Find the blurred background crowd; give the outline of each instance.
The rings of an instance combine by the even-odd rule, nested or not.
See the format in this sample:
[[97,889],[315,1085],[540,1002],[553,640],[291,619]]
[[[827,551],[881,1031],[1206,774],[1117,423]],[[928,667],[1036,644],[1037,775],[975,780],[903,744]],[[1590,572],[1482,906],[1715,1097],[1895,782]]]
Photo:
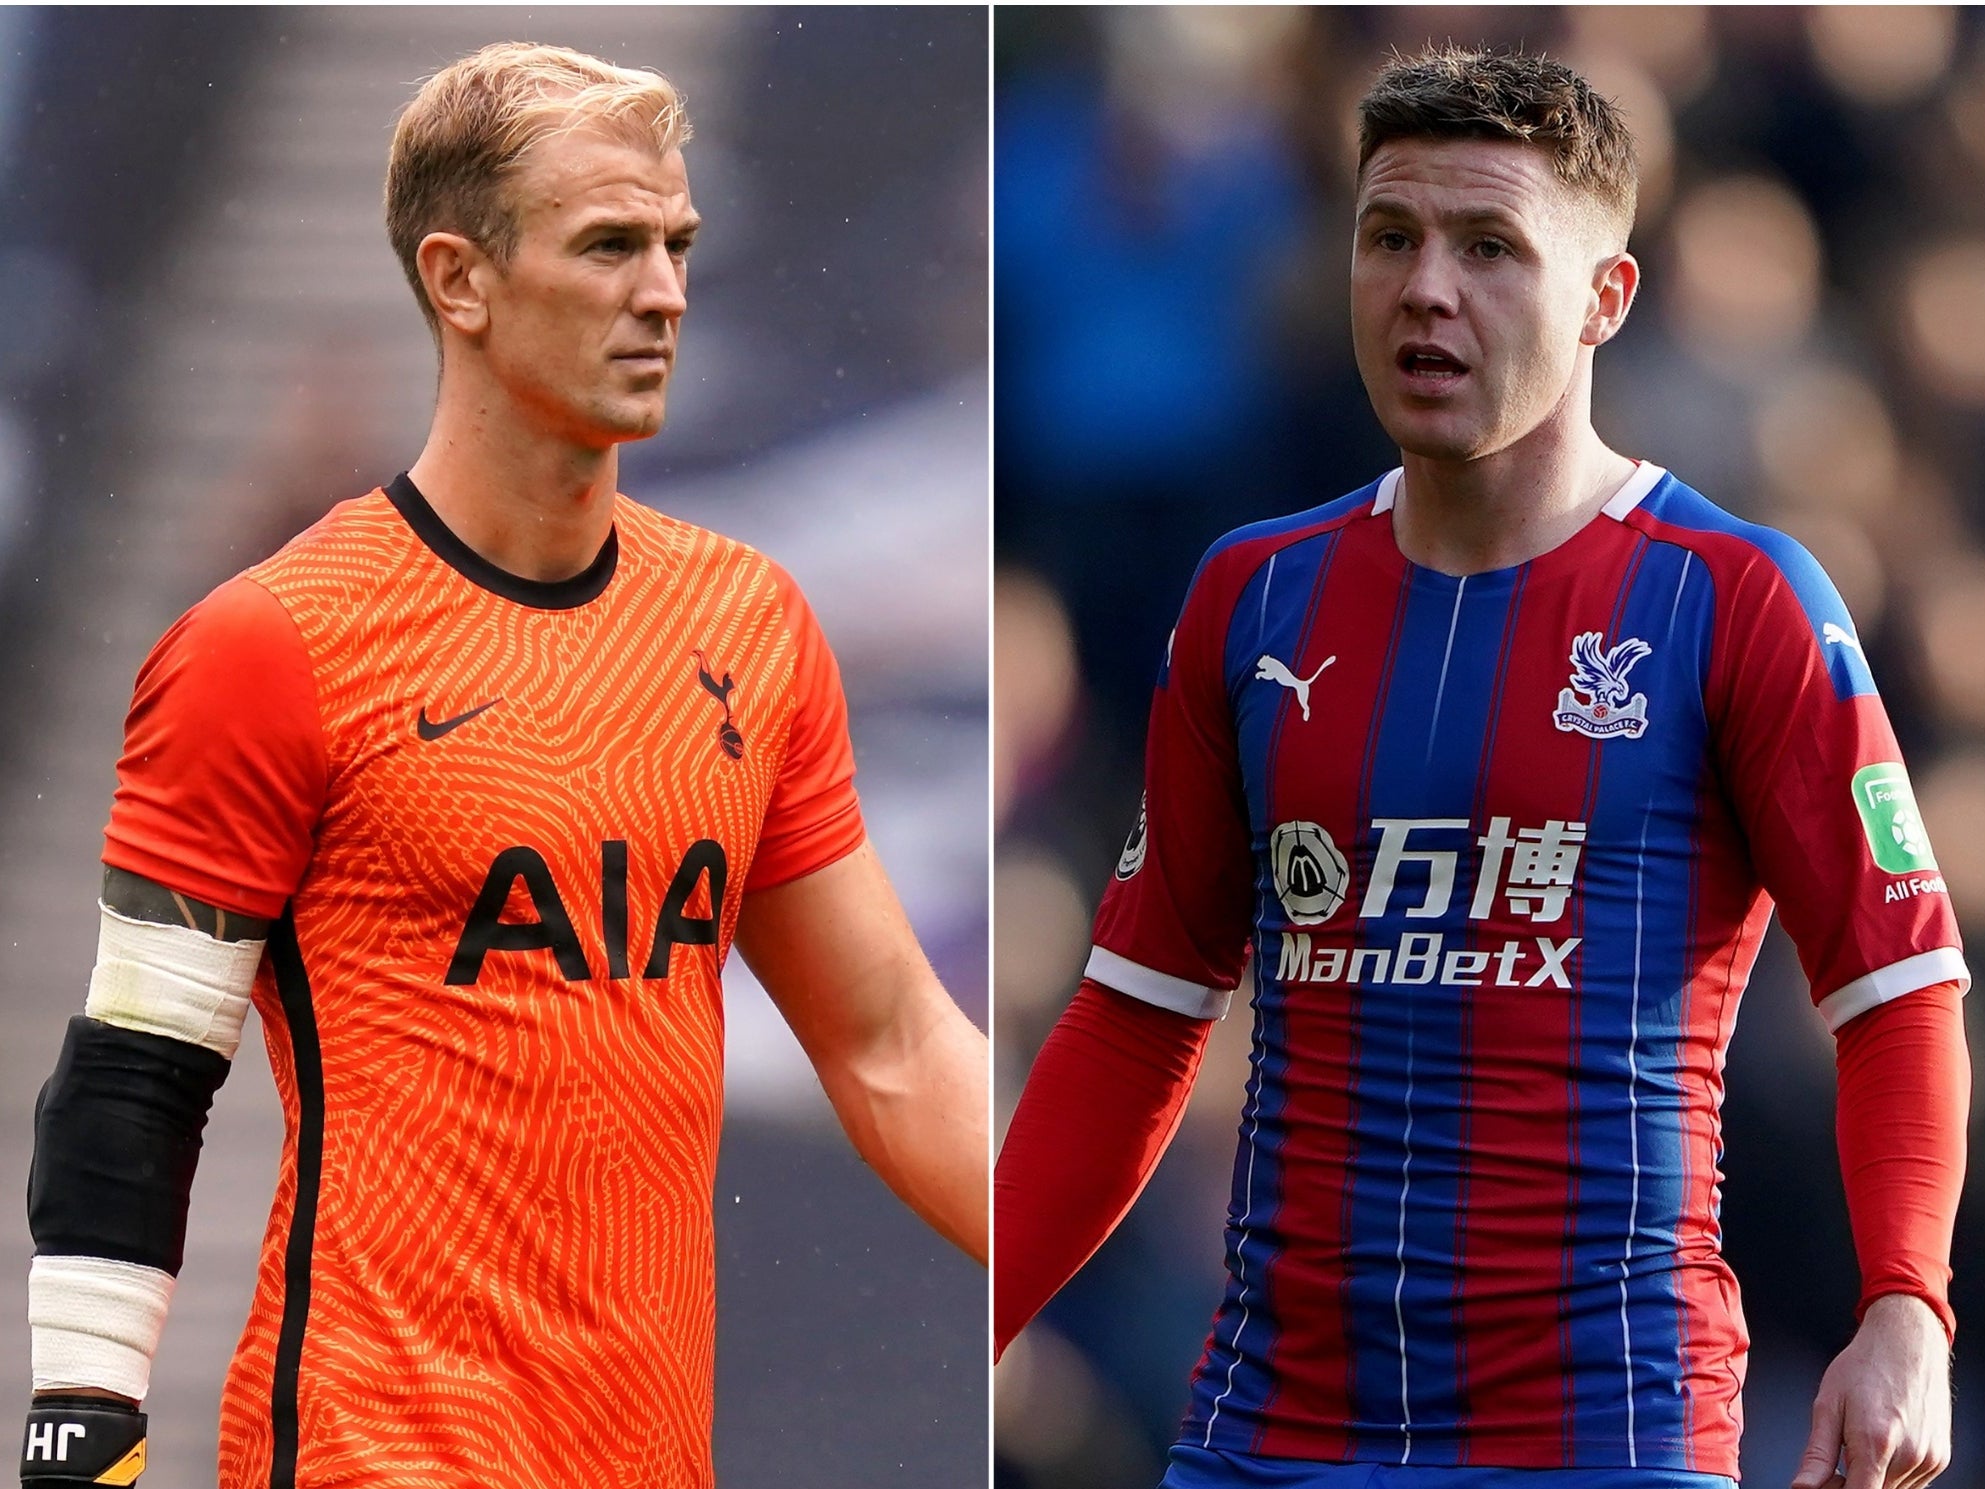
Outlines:
[[[1738,514],[1786,528],[1819,555],[1848,600],[1902,743],[1975,963],[1985,935],[1985,13],[1953,7],[1654,7],[997,9],[995,21],[996,1095],[1003,1124],[1032,1056],[1080,978],[1095,902],[1136,814],[1150,682],[1198,555],[1227,529],[1337,497],[1397,463],[1355,376],[1346,307],[1357,99],[1388,51],[1448,40],[1540,49],[1576,65],[1625,110],[1641,147],[1640,298],[1625,331],[1597,357],[1595,422],[1614,448],[1657,461]],[[1244,1011],[1220,1026],[1181,1135],[1127,1222],[996,1372],[997,1483],[1004,1489],[1124,1489],[1156,1483],[1220,1291],[1221,1237],[1249,1042]],[[1832,1145],[1832,1043],[1776,930],[1747,997],[1728,1068],[1724,1224],[1753,1332],[1744,1459],[1747,1482],[1782,1485],[1794,1470],[1821,1370],[1851,1333],[1856,1274]],[[1985,1165],[1975,1164],[1958,1230],[1957,1489],[1985,1487]],[[1985,1010],[1974,995],[1968,1013],[1975,1049]]]
[[[842,662],[869,828],[948,987],[983,1025],[987,974],[987,22],[984,10],[700,8],[0,8],[0,780],[0,1197],[0,1327],[13,1401],[27,1400],[25,1181],[34,1097],[82,1000],[95,946],[100,843],[131,684],[144,651],[187,604],[345,499],[390,479],[418,454],[432,403],[434,351],[382,228],[381,187],[394,116],[427,74],[491,40],[552,41],[667,73],[685,92],[696,135],[686,154],[703,228],[666,432],[623,455],[624,492],[762,547],[796,574]],[[796,1044],[734,957],[729,1000],[729,1111],[719,1176],[718,1472],[732,1483],[959,1485],[984,1479],[984,1276],[892,1201],[843,1141]],[[242,1323],[276,1170],[282,1123],[259,1039],[251,1029],[217,1106],[194,1196],[188,1258],[153,1378],[151,1487],[211,1485],[220,1377]]]

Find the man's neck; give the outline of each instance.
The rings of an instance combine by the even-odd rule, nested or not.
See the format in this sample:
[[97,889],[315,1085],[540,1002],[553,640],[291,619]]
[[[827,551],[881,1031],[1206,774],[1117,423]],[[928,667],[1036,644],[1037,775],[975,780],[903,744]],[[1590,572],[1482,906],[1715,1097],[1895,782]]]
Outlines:
[[498,416],[492,399],[468,410],[444,391],[425,447],[408,474],[446,526],[472,550],[502,570],[528,580],[555,582],[580,574],[595,560],[610,534],[618,469],[617,446],[596,448],[550,439],[516,416]]
[[1538,449],[1519,445],[1473,461],[1444,461],[1405,454],[1403,483],[1393,507],[1394,536],[1402,553],[1416,565],[1452,575],[1467,575],[1514,567],[1555,549],[1582,529],[1633,474],[1635,462],[1608,449],[1588,427],[1581,441]]

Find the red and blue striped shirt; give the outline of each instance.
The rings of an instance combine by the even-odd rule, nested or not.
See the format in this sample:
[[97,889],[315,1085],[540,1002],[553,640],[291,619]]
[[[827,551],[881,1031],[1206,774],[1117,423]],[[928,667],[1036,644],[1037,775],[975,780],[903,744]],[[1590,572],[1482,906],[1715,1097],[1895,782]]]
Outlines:
[[1398,472],[1312,512],[1239,530],[1214,546],[1195,575],[1155,691],[1143,812],[1099,913],[1088,976],[1134,997],[1203,1018],[1220,1014],[1253,954],[1255,1034],[1226,1234],[1227,1287],[1194,1382],[1182,1443],[1266,1456],[1439,1465],[1666,1468],[1735,1476],[1747,1335],[1718,1225],[1722,1071],[1740,997],[1775,901],[1829,1026],[1932,983],[1967,980],[1953,915],[1851,617],[1819,566],[1788,537],[1735,519],[1659,468],[1645,464],[1602,514],[1559,548],[1516,568],[1455,578],[1412,565],[1392,539]]

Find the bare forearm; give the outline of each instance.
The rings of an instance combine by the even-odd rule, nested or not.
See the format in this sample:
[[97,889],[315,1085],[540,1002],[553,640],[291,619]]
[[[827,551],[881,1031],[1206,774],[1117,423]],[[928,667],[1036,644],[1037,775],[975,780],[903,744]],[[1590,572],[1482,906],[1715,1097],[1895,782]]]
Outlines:
[[855,1148],[898,1197],[941,1234],[984,1265],[988,1254],[988,1042],[932,979],[917,1018],[838,1070],[821,1072],[827,1093]]
[[738,923],[737,944],[799,1039],[857,1150],[903,1201],[938,1231],[982,1263],[988,1257],[989,1082],[987,1042],[946,994],[925,957],[871,847],[865,843],[845,858],[802,879],[748,895]]

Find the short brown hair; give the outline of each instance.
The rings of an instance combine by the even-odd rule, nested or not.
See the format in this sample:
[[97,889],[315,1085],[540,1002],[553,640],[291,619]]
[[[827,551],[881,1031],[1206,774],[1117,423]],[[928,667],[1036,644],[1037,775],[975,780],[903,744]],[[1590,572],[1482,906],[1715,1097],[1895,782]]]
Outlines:
[[1637,161],[1632,137],[1618,108],[1569,67],[1538,54],[1458,47],[1450,43],[1409,58],[1394,55],[1359,104],[1359,180],[1380,145],[1405,138],[1506,140],[1539,146],[1550,153],[1558,180],[1591,198],[1623,240],[1633,224],[1637,194]]
[[390,151],[384,194],[388,237],[432,331],[439,323],[420,277],[415,254],[423,238],[436,231],[459,233],[504,264],[517,245],[518,221],[509,186],[529,148],[550,134],[585,124],[602,124],[665,153],[687,141],[691,132],[679,93],[667,79],[652,70],[623,68],[565,47],[497,42],[461,59],[429,78],[399,117]]

